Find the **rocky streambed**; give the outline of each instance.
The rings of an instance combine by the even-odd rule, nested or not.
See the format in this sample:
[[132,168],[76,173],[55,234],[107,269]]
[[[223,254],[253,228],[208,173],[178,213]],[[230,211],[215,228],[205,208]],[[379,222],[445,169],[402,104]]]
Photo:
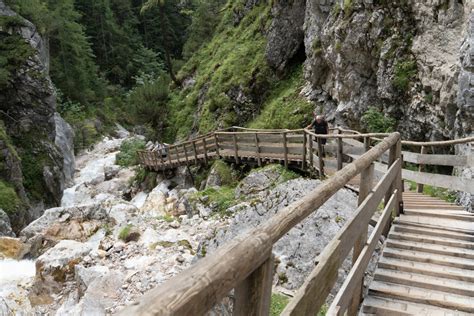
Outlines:
[[[186,170],[179,170],[170,176],[157,175],[157,185],[149,192],[140,192],[130,187],[137,173],[134,169],[115,165],[115,157],[123,141],[136,137],[122,132],[120,138],[106,138],[89,151],[77,157],[77,168],[73,185],[64,192],[61,207],[49,209],[39,218],[23,229],[18,237],[0,237],[0,289],[0,314],[97,315],[113,314],[131,303],[145,293],[188,267],[237,235],[257,225],[319,185],[320,181],[300,178],[287,179],[279,166],[270,166],[252,171],[231,189],[233,201],[223,214],[214,203],[210,203],[206,191],[200,192],[194,187]],[[291,295],[314,267],[318,254],[352,214],[356,207],[357,196],[349,190],[341,190],[322,207],[283,237],[273,248],[278,264],[274,279],[275,290]],[[219,172],[213,168],[204,182],[215,191],[220,190]],[[341,270],[341,280],[350,267],[348,261]]]

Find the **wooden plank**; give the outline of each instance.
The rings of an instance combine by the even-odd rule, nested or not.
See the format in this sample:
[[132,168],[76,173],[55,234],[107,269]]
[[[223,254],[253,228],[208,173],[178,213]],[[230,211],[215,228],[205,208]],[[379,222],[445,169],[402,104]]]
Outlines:
[[404,160],[408,162],[417,164],[434,165],[450,166],[461,167],[473,167],[474,165],[473,161],[474,159],[470,159],[470,156],[460,155],[452,155],[430,154],[424,154],[416,153],[405,151],[403,151]]
[[[359,296],[354,296],[363,281],[364,275],[373,253],[377,245],[383,230],[390,221],[392,210],[396,207],[397,199],[397,190],[392,195],[369,239],[355,263],[335,297],[326,315],[344,315],[346,310],[350,307],[351,299],[359,299]],[[355,315],[353,311],[349,311],[348,315]]]
[[283,140],[284,156],[284,164],[287,169],[288,165],[288,150],[287,137],[286,133],[283,133],[282,136],[283,136]]
[[422,172],[418,172],[405,169],[402,170],[402,178],[413,181],[417,183],[422,183],[428,185],[444,188],[452,190],[456,190],[474,194],[474,179],[462,178],[463,177],[452,176]]
[[312,138],[313,136],[309,134],[307,134],[307,136],[309,139],[309,154],[310,158],[309,160],[311,168],[314,168],[314,164],[313,147],[313,140]]
[[238,316],[265,316],[269,315],[271,299],[273,277],[274,271],[274,256],[270,253],[269,258],[248,277],[235,288],[235,299],[233,315]]
[[[281,314],[286,316],[290,315],[294,316],[299,315],[312,315],[316,314],[326,299],[337,279],[337,271],[353,246],[353,241],[359,237],[362,229],[366,229],[370,220],[381,200],[393,183],[398,171],[401,166],[401,161],[399,158],[391,167],[387,173],[374,189],[357,209],[353,218],[346,222],[327,247],[321,252],[319,263],[306,280]],[[335,277],[330,273],[336,273]]]

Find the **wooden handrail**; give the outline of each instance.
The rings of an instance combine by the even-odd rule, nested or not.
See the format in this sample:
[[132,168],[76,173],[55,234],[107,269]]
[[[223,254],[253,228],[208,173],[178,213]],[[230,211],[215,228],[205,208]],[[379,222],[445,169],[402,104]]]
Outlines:
[[[352,163],[347,165],[304,197],[281,210],[270,219],[244,234],[237,237],[225,246],[218,248],[216,252],[202,259],[188,269],[167,281],[159,287],[149,292],[135,305],[131,305],[121,312],[121,315],[200,315],[206,312],[232,289],[236,287],[257,269],[268,260],[268,255],[273,245],[292,228],[313,213],[352,178],[367,168],[385,152],[400,141],[400,133],[392,133],[387,137]],[[400,168],[401,164],[398,159],[390,170]],[[388,172],[386,178],[393,177],[393,172]],[[366,200],[372,197],[376,193],[372,193]],[[383,196],[386,192],[379,193]]]

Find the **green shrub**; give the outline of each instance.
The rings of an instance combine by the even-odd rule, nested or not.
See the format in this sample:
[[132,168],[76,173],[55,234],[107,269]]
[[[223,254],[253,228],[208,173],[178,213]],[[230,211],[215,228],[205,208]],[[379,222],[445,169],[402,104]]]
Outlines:
[[235,173],[228,164],[221,160],[216,160],[213,164],[213,168],[215,169],[221,180],[221,185],[227,185],[229,186],[236,185],[237,176]]
[[235,187],[225,186],[217,188],[209,188],[197,193],[193,199],[198,199],[206,196],[208,198],[204,205],[209,206],[215,204],[216,206],[216,213],[221,216],[225,216],[230,215],[227,211],[227,209],[237,204],[238,200],[235,197]]
[[116,163],[121,166],[130,166],[137,165],[139,161],[138,160],[138,151],[145,149],[145,141],[138,139],[132,139],[130,140],[126,140],[121,144],[120,151],[116,157]]
[[411,82],[417,74],[417,68],[416,61],[412,60],[406,60],[402,61],[399,61],[395,64],[394,77],[392,81],[393,86],[399,91],[404,92],[409,88]]
[[[428,185],[424,184],[426,185],[423,185],[423,194],[433,197],[441,199],[448,202],[453,203],[457,200],[457,196],[455,191],[451,191],[447,189],[436,187]],[[411,191],[415,191],[417,190],[417,186],[416,182],[412,181],[409,181],[409,190]]]
[[0,181],[0,209],[2,209],[8,214],[12,214],[16,212],[21,204],[21,201],[14,189],[8,184],[1,180]]
[[391,132],[395,129],[396,120],[392,118],[384,116],[380,110],[374,107],[370,107],[364,114],[361,119],[362,122],[365,126],[367,131],[373,133],[386,133]]
[[272,316],[279,316],[289,302],[289,298],[287,296],[280,294],[276,293],[272,293],[271,299],[270,314]]
[[131,225],[127,225],[121,229],[118,236],[119,239],[125,242],[136,241],[139,239],[140,235],[138,232],[134,231],[133,226]]

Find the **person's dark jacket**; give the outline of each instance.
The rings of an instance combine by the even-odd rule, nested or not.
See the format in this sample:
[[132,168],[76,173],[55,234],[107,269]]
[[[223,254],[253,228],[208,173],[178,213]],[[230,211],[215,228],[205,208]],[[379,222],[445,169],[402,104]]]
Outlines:
[[[314,130],[315,134],[328,134],[329,132],[329,127],[327,121],[323,120],[322,121],[318,123],[316,119],[311,123],[310,128],[311,126]],[[322,139],[322,143],[324,144],[326,143],[326,139]]]

